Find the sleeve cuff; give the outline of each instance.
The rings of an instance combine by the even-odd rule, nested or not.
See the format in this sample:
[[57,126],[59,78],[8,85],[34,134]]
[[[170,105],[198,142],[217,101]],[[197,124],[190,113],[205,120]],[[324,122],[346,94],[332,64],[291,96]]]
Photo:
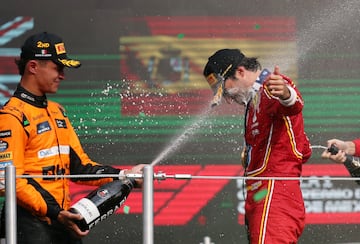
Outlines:
[[284,106],[288,107],[294,105],[296,101],[297,95],[296,91],[295,90],[295,89],[290,86],[287,86],[287,89],[288,87],[290,93],[290,97],[289,98],[285,100],[279,99],[280,103]]
[[353,140],[354,145],[355,143],[355,152],[354,156],[359,157],[360,155],[360,139],[355,139],[356,140]]
[[60,211],[64,210],[62,209],[58,206],[55,207],[49,207],[47,212],[47,216],[51,219],[57,220],[58,214],[59,216]]

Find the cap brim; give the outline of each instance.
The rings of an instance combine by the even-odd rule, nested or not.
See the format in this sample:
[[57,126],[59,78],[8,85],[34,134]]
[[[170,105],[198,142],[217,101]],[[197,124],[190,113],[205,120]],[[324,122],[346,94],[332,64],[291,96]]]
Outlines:
[[211,102],[211,106],[213,107],[220,104],[223,94],[224,78],[219,74],[213,73],[211,73],[205,77],[207,81],[214,93],[214,96]]
[[222,102],[221,101],[223,94],[223,82],[221,82],[216,89],[213,89],[214,93],[214,96],[211,102],[211,107],[213,107],[218,105]]
[[80,61],[71,59],[56,59],[58,60],[53,60],[57,63],[61,65],[64,65],[65,67],[72,68],[77,68],[81,66],[81,65]]

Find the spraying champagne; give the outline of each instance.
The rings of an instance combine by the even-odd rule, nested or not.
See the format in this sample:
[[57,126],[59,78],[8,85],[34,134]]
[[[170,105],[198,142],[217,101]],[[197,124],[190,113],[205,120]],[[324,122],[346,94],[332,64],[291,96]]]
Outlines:
[[[346,155],[346,159],[344,163],[345,166],[348,171],[352,177],[360,177],[360,161],[349,155]],[[335,155],[337,154],[339,150],[335,145],[331,145],[329,149],[328,147],[328,151],[333,155]],[[356,183],[360,185],[360,180],[357,180]]]
[[83,218],[82,220],[76,222],[79,227],[83,232],[92,228],[100,222],[104,220],[108,217],[116,212],[125,201],[133,188],[135,184],[135,179],[126,179],[124,180],[116,180],[109,183],[103,185],[91,192],[85,197],[81,199],[72,206],[69,211],[75,213],[81,214]]

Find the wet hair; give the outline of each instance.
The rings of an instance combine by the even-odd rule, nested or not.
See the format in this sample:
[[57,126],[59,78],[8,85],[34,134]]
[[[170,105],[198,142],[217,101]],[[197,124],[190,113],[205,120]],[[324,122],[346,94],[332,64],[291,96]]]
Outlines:
[[239,62],[238,66],[244,66],[246,70],[253,71],[261,70],[262,68],[260,63],[257,59],[256,57],[249,57],[251,58],[244,57],[240,63]]
[[244,57],[236,66],[229,70],[227,77],[234,77],[236,71],[239,66],[243,66],[246,70],[257,72],[255,71],[260,70],[262,69],[262,67],[260,63],[256,57]]

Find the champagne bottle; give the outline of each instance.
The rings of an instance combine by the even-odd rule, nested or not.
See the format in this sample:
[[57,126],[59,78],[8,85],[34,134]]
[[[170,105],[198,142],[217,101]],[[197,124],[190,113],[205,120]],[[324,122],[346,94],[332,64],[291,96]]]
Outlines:
[[[346,159],[344,163],[344,165],[352,177],[356,177],[356,178],[360,177],[360,164],[359,160],[352,156],[346,154]],[[339,151],[339,149],[333,144],[328,150],[332,155],[336,155]],[[356,180],[356,183],[360,185],[360,180]]]
[[85,231],[90,229],[116,212],[121,206],[125,201],[133,188],[135,184],[135,179],[127,179],[123,180],[116,180],[109,183],[103,185],[91,192],[85,197],[81,199],[70,207],[69,212],[77,213],[82,215],[83,219],[76,221],[77,224],[82,231]]

